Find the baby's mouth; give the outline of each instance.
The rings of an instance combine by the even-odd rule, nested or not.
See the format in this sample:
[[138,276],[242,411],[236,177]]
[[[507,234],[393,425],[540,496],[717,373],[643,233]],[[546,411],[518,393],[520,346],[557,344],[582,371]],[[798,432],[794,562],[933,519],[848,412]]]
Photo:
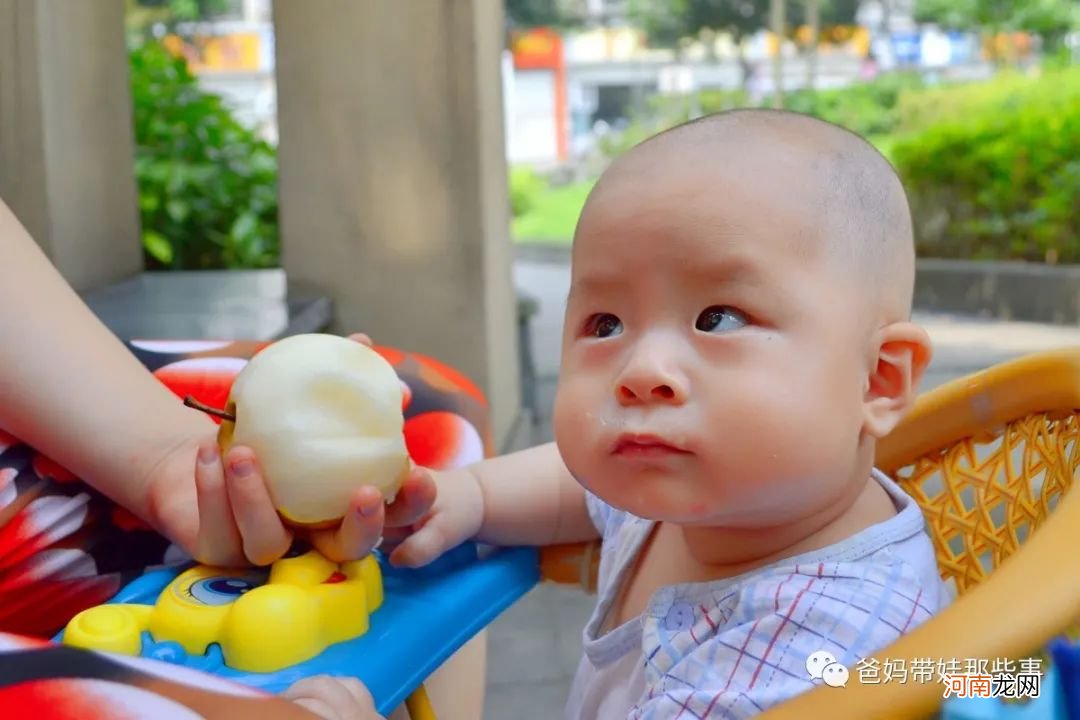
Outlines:
[[617,438],[612,449],[612,454],[620,457],[637,458],[654,458],[678,455],[685,455],[692,454],[688,450],[661,436],[652,434],[624,433]]

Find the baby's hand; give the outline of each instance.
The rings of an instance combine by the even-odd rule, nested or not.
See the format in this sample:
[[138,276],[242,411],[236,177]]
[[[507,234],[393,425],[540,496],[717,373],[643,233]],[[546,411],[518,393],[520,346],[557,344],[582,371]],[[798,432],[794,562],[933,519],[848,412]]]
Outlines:
[[[414,472],[410,479],[416,483],[408,495],[426,501],[433,496],[434,502],[420,512],[421,502],[396,502],[386,510],[382,550],[394,565],[406,567],[418,567],[428,564],[463,542],[474,538],[481,529],[484,509],[483,497],[477,478],[467,469],[436,471],[414,467]],[[349,338],[370,347],[374,344],[368,335],[354,332]]]
[[481,529],[484,511],[484,500],[478,480],[468,468],[441,472],[426,471],[435,488],[435,498],[430,510],[416,520],[396,513],[394,508],[388,508],[382,548],[393,565],[405,567],[422,567],[463,542],[475,538]]
[[284,691],[280,696],[303,707],[325,720],[385,720],[375,710],[373,699],[365,686],[354,678],[340,678],[323,675],[306,678],[297,682]]

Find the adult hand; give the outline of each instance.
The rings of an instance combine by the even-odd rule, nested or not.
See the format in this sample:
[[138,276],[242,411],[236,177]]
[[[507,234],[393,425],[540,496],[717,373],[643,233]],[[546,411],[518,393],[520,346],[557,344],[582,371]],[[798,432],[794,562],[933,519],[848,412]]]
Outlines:
[[356,679],[327,676],[314,676],[299,681],[282,692],[280,696],[301,706],[325,720],[384,720],[376,711],[372,697],[366,687]]
[[[223,458],[218,447],[215,428],[199,435],[192,435],[168,451],[149,481],[150,513],[157,527],[201,563],[226,567],[269,564],[286,554],[297,536],[305,539],[332,561],[344,562],[364,557],[375,547],[386,528],[408,527],[420,521],[433,506],[436,490],[430,471],[413,465],[394,501],[388,505],[376,487],[358,485],[351,495],[348,510],[338,526],[315,530],[289,527],[274,508],[257,455],[249,447],[233,446]],[[370,337],[357,333],[349,337],[371,347]]]

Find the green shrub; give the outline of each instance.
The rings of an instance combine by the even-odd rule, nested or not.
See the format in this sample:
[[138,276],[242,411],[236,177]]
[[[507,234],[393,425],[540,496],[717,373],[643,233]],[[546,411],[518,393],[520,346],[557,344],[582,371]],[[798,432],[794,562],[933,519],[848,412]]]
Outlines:
[[1048,73],[1040,79],[1014,77],[941,91],[932,91],[917,99],[918,120],[907,120],[926,126],[921,131],[894,140],[890,154],[912,198],[920,254],[941,257],[1080,262],[1080,69]]
[[522,242],[565,245],[570,243],[574,234],[577,222],[588,195],[593,186],[593,181],[584,181],[546,188],[536,196],[535,204],[529,212],[514,219],[512,227],[512,233],[515,241]]
[[820,90],[798,90],[785,95],[784,104],[786,109],[811,115],[842,126],[868,138],[893,132],[899,124],[899,105],[903,97],[923,87],[919,74],[901,72],[882,74],[873,81],[854,84],[844,88]]
[[1014,72],[1002,71],[989,81],[949,84],[928,88],[916,93],[906,93],[899,98],[896,106],[897,124],[895,129],[898,134],[909,134],[944,122],[963,121],[974,114],[1016,109],[1033,101],[1038,102],[1046,95],[1044,84],[1029,76]]
[[748,94],[742,90],[719,90],[711,89],[700,91],[698,100],[700,108],[703,114],[711,114],[730,109],[749,106],[751,104]]
[[679,123],[673,121],[659,122],[650,122],[634,119],[623,130],[609,133],[599,138],[598,145],[604,157],[614,159],[624,154],[653,135]]
[[190,269],[246,268],[275,267],[279,262],[277,164],[274,149],[237,121],[219,97],[201,91],[185,63],[156,43],[146,43],[130,52],[137,177],[144,248],[149,268]]
[[[785,94],[785,108],[817,117],[840,125],[875,141],[894,131],[900,122],[898,105],[902,97],[923,87],[919,74],[898,72],[884,74],[871,82],[859,83],[843,88],[813,91],[801,90]],[[652,135],[689,119],[692,104],[686,98],[660,95],[649,98],[643,111],[634,115],[626,130],[601,138],[600,147],[606,157],[617,157]],[[749,98],[743,90],[703,90],[698,93],[697,106],[702,114],[711,114],[729,109],[751,106]]]
[[[690,118],[693,106],[693,100],[687,96],[656,94],[645,98],[641,107],[631,112],[628,125],[620,131],[615,131],[601,137],[598,142],[598,146],[603,156],[609,159],[615,159],[650,137],[686,121]],[[699,96],[699,103],[704,104],[701,99],[707,94],[703,91]]]
[[509,190],[512,216],[516,218],[525,215],[535,207],[537,198],[547,187],[545,180],[529,167],[520,166],[511,168],[509,174]]

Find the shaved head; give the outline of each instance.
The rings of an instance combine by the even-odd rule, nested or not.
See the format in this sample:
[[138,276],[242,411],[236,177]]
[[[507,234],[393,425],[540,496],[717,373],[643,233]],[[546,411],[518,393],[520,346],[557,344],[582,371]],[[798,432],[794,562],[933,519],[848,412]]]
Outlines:
[[784,214],[801,219],[793,252],[810,255],[827,254],[847,279],[863,281],[884,321],[907,319],[911,311],[915,266],[914,242],[909,204],[902,184],[891,165],[868,141],[841,127],[800,113],[761,109],[737,109],[695,119],[654,136],[613,162],[598,182],[581,216],[585,224],[592,205],[623,189],[685,174],[702,178],[706,187],[688,188],[704,201],[716,205],[726,202],[730,188],[757,188],[760,195],[767,196],[769,212],[758,218],[759,223],[775,222]]
[[[877,440],[889,434],[910,407],[931,352],[928,335],[910,320],[914,280],[914,241],[906,194],[892,167],[871,145],[849,131],[807,116],[783,111],[739,110],[698,119],[650,138],[613,162],[591,191],[575,230],[553,425],[560,454],[570,472],[593,494],[634,515],[682,527],[683,546],[702,567],[742,572],[748,566],[722,548],[775,541],[787,553],[803,546],[774,540],[786,532],[819,546],[895,515],[897,506],[871,477]],[[627,435],[659,436],[674,452],[620,454]]]

